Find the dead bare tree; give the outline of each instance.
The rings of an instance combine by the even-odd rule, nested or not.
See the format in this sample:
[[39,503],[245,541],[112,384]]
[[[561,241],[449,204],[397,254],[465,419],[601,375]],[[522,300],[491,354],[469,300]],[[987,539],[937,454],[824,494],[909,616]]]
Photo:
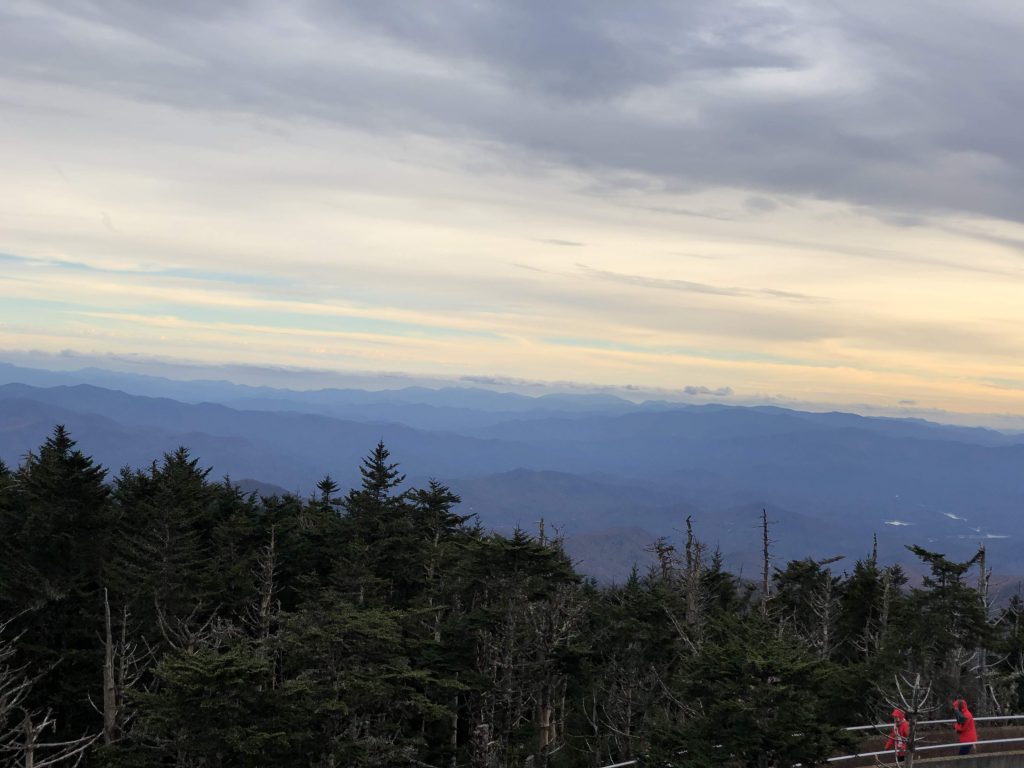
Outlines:
[[256,603],[247,607],[245,615],[245,622],[250,628],[261,647],[268,641],[275,615],[278,611],[277,595],[279,591],[278,578],[280,570],[278,559],[276,536],[276,529],[272,525],[268,543],[261,549],[252,572],[257,588],[257,598]]
[[562,585],[545,603],[532,606],[528,613],[535,656],[533,675],[534,683],[530,697],[534,706],[534,716],[538,737],[536,762],[538,766],[546,766],[550,755],[559,749],[564,741],[568,679],[554,662],[559,650],[571,644],[579,633],[585,614],[586,606],[581,602],[575,588]]
[[[1005,714],[1012,711],[1002,703],[1012,701],[1016,696],[1017,689],[1024,678],[1024,655],[1007,652],[994,657],[990,655],[987,657],[988,683],[988,691],[996,714]],[[1001,630],[1012,638],[1019,638],[1022,634],[1024,619],[1024,602],[1021,601],[1020,586],[1017,595],[1011,598],[1006,609],[997,612],[992,610],[992,603],[997,602],[997,598],[990,595],[990,624],[993,626],[1004,625]]]
[[904,764],[905,768],[913,768],[916,748],[916,727],[921,716],[936,710],[931,684],[923,682],[921,673],[899,673],[894,676],[894,688],[880,691],[887,704],[894,709],[902,709],[908,722],[909,730]]
[[[979,644],[974,653],[973,663],[971,667],[977,679],[978,689],[976,700],[976,705],[978,713],[983,715],[998,710],[998,704],[995,700],[995,693],[990,682],[990,660],[984,644]],[[991,572],[987,567],[985,545],[980,543],[977,557],[977,561],[979,568],[977,589],[984,613],[986,622],[991,626],[994,622],[993,602],[990,598],[989,591]],[[990,709],[990,701],[996,704],[995,710]]]
[[762,614],[766,616],[768,612],[768,605],[771,594],[770,570],[771,566],[770,547],[771,541],[769,537],[769,524],[766,509],[762,509],[762,579],[761,588],[762,592],[760,605]]
[[31,690],[37,678],[30,675],[26,667],[11,667],[20,635],[8,640],[3,636],[10,625],[10,619],[0,624],[0,763],[11,768],[47,768],[51,766],[76,766],[81,762],[88,748],[100,738],[102,732],[84,735],[78,739],[63,741],[45,741],[45,733],[56,729],[56,721],[51,711],[40,712],[29,707],[28,702]]
[[866,625],[860,638],[855,640],[855,646],[863,655],[865,659],[871,658],[883,643],[888,630],[889,619],[893,600],[896,593],[896,588],[893,582],[892,572],[888,569],[882,569],[881,574],[882,591],[877,606],[877,614],[871,617]]
[[105,744],[114,743],[122,737],[133,715],[127,711],[127,698],[130,691],[136,689],[146,674],[156,653],[145,643],[129,638],[128,632],[130,617],[127,606],[123,607],[120,619],[119,636],[115,640],[108,590],[104,587],[104,632],[103,699],[101,707],[90,701],[103,718],[103,740]]
[[21,739],[0,745],[0,751],[10,755],[12,768],[45,768],[58,765],[74,767],[80,764],[89,748],[101,737],[101,732],[68,741],[50,742],[43,740],[45,733],[56,727],[56,720],[49,710],[42,714],[26,712],[19,728]]
[[663,581],[670,582],[674,580],[676,571],[678,567],[678,560],[676,548],[667,537],[661,536],[654,543],[644,550],[653,553],[657,561],[660,575]]
[[[817,620],[816,625],[809,639],[812,646],[820,659],[827,659],[831,656],[835,642],[834,630],[841,603],[839,596],[835,588],[835,582],[827,570],[825,571],[821,586],[811,597],[810,606]],[[834,562],[841,558],[832,558],[829,562]]]
[[15,739],[20,726],[20,721],[17,715],[24,712],[24,704],[31,690],[33,681],[29,676],[25,667],[12,667],[11,664],[16,653],[16,645],[21,635],[5,640],[3,635],[10,625],[10,621],[0,624],[0,744],[5,745]]
[[681,558],[675,547],[664,538],[659,539],[648,551],[654,551],[658,559],[662,580],[668,588],[682,596],[682,616],[677,616],[668,604],[663,607],[684,645],[695,653],[699,650],[704,634],[704,617],[708,600],[704,578],[707,572],[707,546],[697,538],[693,530],[692,517],[686,517],[685,548]]
[[158,600],[155,603],[157,623],[165,642],[173,649],[193,653],[203,647],[220,648],[226,640],[239,634],[239,629],[235,625],[219,616],[215,609],[206,618],[202,618],[203,604],[197,603],[186,617],[168,616]]
[[587,749],[598,762],[610,763],[621,757],[634,755],[642,748],[644,735],[652,712],[657,711],[659,702],[672,695],[670,688],[664,681],[662,673],[653,664],[645,663],[642,658],[641,643],[629,643],[620,656],[609,663],[603,676],[598,690],[594,690],[581,708],[587,718],[591,733],[586,738]]
[[[688,716],[693,710],[691,705],[678,699],[668,682],[670,661],[654,662],[645,656],[643,640],[636,639],[625,642],[608,663],[598,687],[581,703],[580,710],[586,716],[590,731],[586,739],[587,749],[597,761],[611,762],[642,750],[651,712],[664,712],[666,706],[678,716]],[[706,545],[695,536],[692,518],[687,517],[685,532],[685,548],[681,554],[665,537],[660,539],[647,551],[653,551],[658,559],[657,574],[669,591],[681,597],[681,601],[669,601],[660,606],[676,633],[683,654],[698,654],[704,638],[709,596],[705,578],[709,570]]]
[[686,534],[685,557],[682,584],[685,600],[685,622],[695,643],[699,646],[702,633],[703,616],[705,599],[703,585],[703,578],[706,567],[705,560],[707,546],[696,538],[693,530],[692,517],[688,516],[686,520]]

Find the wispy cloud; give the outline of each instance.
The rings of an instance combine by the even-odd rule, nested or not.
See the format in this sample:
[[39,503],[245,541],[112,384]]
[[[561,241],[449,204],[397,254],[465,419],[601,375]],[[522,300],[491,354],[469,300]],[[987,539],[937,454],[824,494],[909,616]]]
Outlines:
[[552,238],[537,241],[539,242],[551,245],[570,247],[581,247],[585,245],[585,243],[576,241]]
[[149,268],[139,267],[116,267],[109,265],[95,264],[67,259],[50,259],[25,257],[0,252],[0,264],[4,263],[32,268],[52,269],[61,271],[86,272],[117,277],[167,278],[178,278],[200,282],[224,283],[234,285],[269,285],[282,286],[282,279],[278,276],[262,275],[249,271],[228,272],[182,267],[172,267],[154,266]]
[[659,278],[634,274],[614,272],[592,268],[586,264],[578,263],[577,267],[585,275],[592,278],[645,288],[732,297],[761,297],[776,298],[796,301],[817,302],[824,299],[795,292],[775,289],[752,289],[718,285],[671,278]]

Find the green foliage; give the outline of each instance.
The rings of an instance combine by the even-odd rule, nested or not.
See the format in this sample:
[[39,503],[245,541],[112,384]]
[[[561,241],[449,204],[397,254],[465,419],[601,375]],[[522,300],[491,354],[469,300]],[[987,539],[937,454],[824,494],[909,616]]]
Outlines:
[[168,653],[155,668],[156,693],[139,694],[136,700],[143,714],[137,736],[150,746],[151,754],[160,755],[162,764],[193,764],[201,761],[212,768],[223,766],[251,767],[276,764],[293,759],[293,746],[301,741],[306,725],[290,705],[298,690],[291,686],[276,689],[270,685],[271,662],[240,642],[227,648],[204,647],[192,652],[178,650]]
[[5,470],[0,481],[0,525],[0,540],[4,541],[2,581],[0,585],[0,618],[17,617],[12,630],[23,634],[21,661],[39,673],[55,670],[34,685],[32,705],[52,709],[61,723],[71,728],[84,728],[90,716],[81,706],[85,695],[98,689],[95,673],[99,659],[94,636],[99,625],[94,620],[106,564],[105,556],[110,537],[109,487],[104,483],[106,471],[79,450],[64,427],[58,425],[36,453],[30,453],[13,475]]
[[[458,510],[459,496],[439,481],[411,489],[382,443],[362,462],[360,486],[345,493],[326,475],[310,499],[245,495],[227,479],[217,482],[184,447],[143,469],[122,469],[111,482],[60,427],[14,471],[0,464],[0,620],[13,617],[6,636],[19,638],[9,666],[36,677],[28,704],[57,715],[56,740],[101,732],[107,708],[107,731],[86,756],[88,766],[206,768],[273,766],[456,766],[580,768],[643,756],[647,765],[736,766],[818,762],[845,743],[839,726],[878,716],[878,683],[909,667],[926,675],[939,690],[978,683],[979,654],[990,651],[989,689],[1024,707],[1024,607],[1019,599],[993,617],[968,581],[978,564],[915,548],[931,572],[922,585],[908,591],[902,570],[865,558],[844,575],[822,561],[796,560],[775,571],[772,597],[763,607],[751,599],[755,587],[735,576],[691,534],[680,552],[667,539],[658,542],[659,567],[619,585],[600,586],[580,578],[558,539],[490,533]],[[107,635],[104,594],[114,615]]]
[[730,619],[717,624],[705,646],[683,666],[677,690],[687,705],[683,719],[663,723],[657,731],[649,759],[655,764],[680,764],[706,766],[729,765],[763,766],[818,763],[844,741],[841,730],[827,721],[824,708],[829,666],[815,658],[792,631],[780,630],[778,623],[753,615],[744,620]]
[[930,567],[930,574],[924,578],[922,587],[911,590],[907,608],[914,621],[905,621],[904,642],[910,662],[915,668],[925,671],[941,697],[948,700],[967,683],[961,659],[963,650],[977,648],[991,642],[986,608],[979,593],[965,582],[965,575],[975,563],[975,558],[964,562],[951,561],[942,555],[919,547],[909,548]]

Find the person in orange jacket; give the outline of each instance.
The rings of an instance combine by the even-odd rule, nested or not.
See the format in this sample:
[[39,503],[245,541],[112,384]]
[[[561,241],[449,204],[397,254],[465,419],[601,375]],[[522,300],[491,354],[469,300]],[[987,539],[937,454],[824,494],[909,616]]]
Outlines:
[[897,708],[892,711],[893,723],[893,728],[884,748],[885,750],[894,749],[897,759],[902,759],[905,755],[909,739],[909,724],[905,717],[904,711]]
[[977,733],[974,718],[967,705],[966,700],[960,697],[953,701],[953,707],[955,718],[954,728],[958,735],[961,746],[959,751],[960,755],[968,755],[977,739]]

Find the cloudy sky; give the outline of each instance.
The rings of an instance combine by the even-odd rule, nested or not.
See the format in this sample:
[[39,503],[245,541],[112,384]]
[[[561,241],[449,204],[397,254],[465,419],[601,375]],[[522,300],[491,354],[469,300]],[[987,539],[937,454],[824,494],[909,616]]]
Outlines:
[[133,0],[4,0],[0,10],[0,356],[48,353],[350,371],[387,371],[442,378],[487,377],[676,392],[682,397],[740,402],[760,399],[1024,415],[1024,7],[1016,0],[795,2],[548,0],[141,2]]

